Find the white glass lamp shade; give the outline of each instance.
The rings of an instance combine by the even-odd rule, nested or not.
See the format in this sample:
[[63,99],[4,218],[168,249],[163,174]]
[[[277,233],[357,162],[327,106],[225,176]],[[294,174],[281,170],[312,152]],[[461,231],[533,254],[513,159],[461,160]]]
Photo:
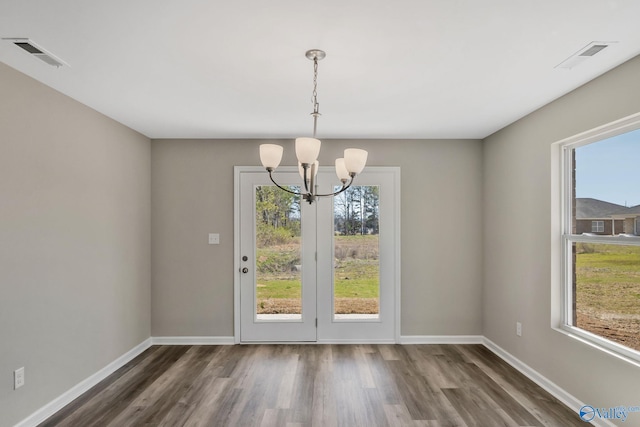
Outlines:
[[344,158],[338,158],[335,162],[336,174],[338,177],[340,181],[349,180],[350,178],[349,172],[346,167]]
[[[298,163],[298,168],[300,177],[304,179],[304,170],[301,163]],[[319,167],[319,161],[314,161],[315,169],[314,177],[317,176],[318,171]],[[310,179],[311,168],[310,166],[307,170],[307,179]]]
[[266,168],[276,169],[279,165],[282,159],[283,153],[283,147],[278,145],[272,144],[260,144],[260,158],[263,165]]
[[368,153],[367,151],[361,149],[349,148],[344,151],[344,160],[345,166],[349,173],[353,173],[357,174],[361,173],[364,168],[366,164]]
[[316,161],[320,151],[321,141],[317,139],[313,138],[305,137],[296,138],[295,143],[295,149],[297,158],[300,163],[312,164]]

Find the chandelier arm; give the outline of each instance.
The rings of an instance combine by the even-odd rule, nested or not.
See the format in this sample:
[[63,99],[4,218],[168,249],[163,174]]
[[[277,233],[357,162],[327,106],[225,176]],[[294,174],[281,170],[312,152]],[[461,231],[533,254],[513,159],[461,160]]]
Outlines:
[[315,175],[317,171],[314,162],[310,167],[310,192],[308,189],[309,194],[315,195],[316,188],[315,187]]
[[311,191],[309,189],[309,183],[307,179],[307,171],[310,169],[309,164],[305,163],[302,163],[301,165],[303,169],[303,179],[306,193],[311,193]]
[[301,196],[302,194],[303,193],[297,192],[295,192],[283,187],[275,181],[272,175],[272,171],[268,171],[270,180],[280,189],[291,194],[298,195],[296,196]]
[[352,185],[354,181],[354,176],[352,176],[351,179],[348,184],[344,183],[343,184],[342,188],[338,191],[330,194],[317,194],[314,196],[319,197],[332,197],[342,193],[352,186]]

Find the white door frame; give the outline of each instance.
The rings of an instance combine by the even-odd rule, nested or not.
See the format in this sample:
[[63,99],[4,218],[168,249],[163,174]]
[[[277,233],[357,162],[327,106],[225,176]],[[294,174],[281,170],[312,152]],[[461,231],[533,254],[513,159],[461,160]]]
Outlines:
[[[393,226],[394,232],[394,275],[394,337],[395,343],[400,343],[401,325],[401,246],[400,207],[401,203],[400,192],[400,167],[367,167],[367,171],[392,173],[394,177],[394,188],[392,201],[395,219]],[[240,229],[241,225],[240,216],[240,174],[244,172],[262,172],[266,174],[263,167],[255,166],[234,166],[234,173],[234,343],[240,343],[240,286],[241,278]],[[343,343],[362,343],[366,340],[359,340],[339,341]],[[297,171],[297,167],[280,167],[284,171]],[[332,170],[328,167],[321,167],[321,169]],[[330,343],[324,340],[317,343]]]

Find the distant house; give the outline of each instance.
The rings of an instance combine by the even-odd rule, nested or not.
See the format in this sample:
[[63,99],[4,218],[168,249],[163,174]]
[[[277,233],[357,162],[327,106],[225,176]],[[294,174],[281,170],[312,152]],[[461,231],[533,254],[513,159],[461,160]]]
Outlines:
[[610,216],[616,220],[616,221],[621,220],[623,221],[623,233],[626,234],[640,236],[640,204],[632,207],[626,208],[622,211],[613,214]]
[[640,235],[640,205],[632,207],[628,207],[592,198],[576,198],[576,234],[618,235],[622,234],[633,235]]

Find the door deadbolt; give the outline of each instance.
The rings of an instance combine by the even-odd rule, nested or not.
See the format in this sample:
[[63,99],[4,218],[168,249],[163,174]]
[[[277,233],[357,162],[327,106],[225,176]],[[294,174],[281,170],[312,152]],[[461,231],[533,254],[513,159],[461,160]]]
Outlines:
[[245,255],[246,256],[242,256],[242,261],[246,262],[248,259],[249,258]]

